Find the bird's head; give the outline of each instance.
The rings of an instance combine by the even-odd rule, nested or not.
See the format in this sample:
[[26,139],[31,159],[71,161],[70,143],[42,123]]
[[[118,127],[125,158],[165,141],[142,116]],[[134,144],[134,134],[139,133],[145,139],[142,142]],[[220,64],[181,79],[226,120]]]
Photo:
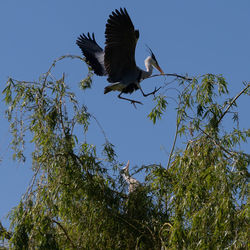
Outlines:
[[163,70],[161,69],[154,54],[150,48],[148,46],[148,48],[150,55],[148,58],[153,67],[157,69],[161,74],[164,74]]
[[122,168],[122,172],[126,174],[130,173],[129,172],[129,162],[130,164],[129,159],[125,167]]

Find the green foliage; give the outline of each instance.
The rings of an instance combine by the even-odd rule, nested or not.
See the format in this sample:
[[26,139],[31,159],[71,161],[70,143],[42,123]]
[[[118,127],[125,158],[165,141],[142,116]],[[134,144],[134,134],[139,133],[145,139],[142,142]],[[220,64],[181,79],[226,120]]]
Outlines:
[[84,90],[88,88],[91,88],[92,82],[92,80],[93,72],[92,72],[90,67],[89,66],[89,71],[87,77],[84,79],[80,81],[80,87]]
[[166,97],[164,96],[157,96],[153,99],[158,102],[157,103],[155,107],[153,109],[148,116],[150,120],[152,120],[155,125],[157,119],[160,119],[163,113],[166,109],[167,105]]
[[[57,81],[51,74],[51,69],[61,57],[53,63],[49,71],[36,82],[18,81],[10,78],[4,91],[5,101],[8,106],[6,113],[9,120],[13,139],[14,158],[24,160],[25,138],[31,138],[34,148],[32,154],[34,177],[19,205],[10,212],[11,227],[8,231],[1,226],[0,230],[2,239],[7,239],[13,249],[221,249],[247,249],[248,245],[247,237],[249,206],[247,194],[250,156],[239,150],[239,145],[246,142],[250,134],[250,130],[240,130],[237,112],[233,112],[232,123],[237,125],[226,128],[221,125],[225,116],[232,107],[236,107],[236,100],[243,94],[249,94],[249,83],[234,99],[227,99],[227,83],[223,77],[210,74],[191,80],[182,80],[179,85],[180,91],[177,97],[178,101],[176,124],[176,133],[169,158],[167,168],[157,165],[144,166],[137,171],[144,171],[146,181],[133,192],[127,194],[119,169],[114,145],[108,141],[103,130],[95,117],[87,111],[87,106],[80,107],[74,95],[67,87],[64,75]],[[104,136],[104,142],[101,157],[95,147],[86,141],[81,142],[75,128],[82,128],[85,134],[92,121],[96,121]],[[154,123],[165,114],[168,96],[156,96],[156,105],[148,116]],[[176,149],[177,140],[185,137],[186,146],[182,149]],[[88,74],[87,81],[84,86],[90,86],[92,74]]]
[[[173,229],[176,222],[178,226],[178,230],[172,232],[169,242],[170,246],[175,246],[178,242],[180,248],[187,247],[193,249],[202,248],[216,248],[223,249],[230,246],[237,238],[242,229],[247,230],[247,222],[245,217],[242,221],[242,214],[246,208],[244,205],[240,210],[240,204],[242,200],[238,200],[237,190],[245,190],[246,180],[246,175],[239,175],[239,166],[235,166],[234,172],[232,169],[232,164],[222,152],[220,148],[214,147],[213,143],[205,136],[194,142],[190,142],[183,154],[177,154],[169,170],[173,177],[173,200],[169,203],[177,213],[173,216]],[[247,172],[247,159],[243,156],[238,155],[245,164],[240,166],[241,171]],[[239,240],[238,245],[244,246],[246,242]],[[242,195],[243,201],[246,197],[246,192]]]

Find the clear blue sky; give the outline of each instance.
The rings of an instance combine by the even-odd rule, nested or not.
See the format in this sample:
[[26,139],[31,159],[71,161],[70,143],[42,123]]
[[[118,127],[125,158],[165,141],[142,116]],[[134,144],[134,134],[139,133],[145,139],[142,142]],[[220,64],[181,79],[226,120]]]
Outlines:
[[[17,80],[37,80],[40,74],[46,72],[54,59],[62,55],[68,54],[81,55],[79,48],[74,44],[78,35],[84,32],[95,32],[97,42],[103,47],[105,24],[108,16],[115,8],[126,7],[136,28],[140,30],[140,38],[137,46],[136,57],[137,63],[140,67],[144,67],[144,60],[147,55],[145,44],[149,45],[154,52],[162,69],[167,73],[189,74],[191,76],[197,76],[206,73],[223,74],[229,82],[229,89],[232,96],[239,92],[242,87],[242,81],[250,81],[250,0],[219,0],[202,1],[198,0],[180,1],[165,0],[157,1],[127,1],[115,0],[103,1],[99,0],[83,1],[77,0],[39,1],[1,0],[0,5],[0,29],[1,35],[0,58],[0,72],[1,92],[9,75]],[[117,99],[117,93],[103,94],[103,89],[107,83],[105,78],[95,77],[93,87],[85,92],[79,90],[79,81],[85,77],[88,68],[81,61],[68,59],[58,65],[53,74],[59,77],[65,71],[67,83],[72,90],[77,92],[79,102],[87,105],[90,113],[94,114],[104,129],[109,140],[115,145],[119,160],[125,162],[129,159],[132,166],[153,163],[159,163],[166,165],[175,127],[175,103],[171,101],[165,117],[154,126],[147,116],[153,106],[152,97],[144,98],[139,91],[130,96],[145,103],[136,109],[127,102]],[[0,194],[1,198],[0,209],[0,220],[3,220],[8,211],[17,204],[27,187],[32,175],[29,151],[27,162],[23,164],[12,161],[10,142],[9,125],[4,116],[5,105],[2,101],[3,96],[0,103],[1,119],[0,154]],[[240,111],[241,127],[249,128],[249,100],[245,97],[238,102]],[[99,129],[93,121],[88,136],[88,142],[99,146],[104,143],[104,139]],[[153,78],[142,83],[143,89],[148,92],[163,84],[164,78]],[[244,149],[250,153],[249,145],[244,145]],[[169,90],[168,95],[172,96]]]

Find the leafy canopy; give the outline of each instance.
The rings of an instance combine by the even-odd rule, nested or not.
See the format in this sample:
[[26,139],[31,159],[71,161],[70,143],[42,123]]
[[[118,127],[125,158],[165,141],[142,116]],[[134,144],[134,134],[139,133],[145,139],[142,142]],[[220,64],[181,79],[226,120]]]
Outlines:
[[[250,130],[240,130],[236,102],[242,95],[249,95],[249,83],[245,83],[243,88],[235,98],[228,98],[227,81],[220,75],[207,74],[193,79],[172,74],[178,84],[178,93],[176,97],[176,131],[167,166],[154,164],[142,167],[136,171],[145,174],[145,182],[129,195],[126,191],[126,186],[119,170],[122,165],[117,160],[114,147],[104,134],[105,141],[102,155],[97,154],[96,146],[89,144],[86,140],[80,141],[78,131],[88,132],[88,127],[91,122],[98,122],[85,106],[80,106],[74,94],[66,84],[64,73],[60,79],[55,79],[51,72],[57,61],[67,58],[81,58],[69,55],[55,60],[50,69],[35,82],[20,81],[9,78],[3,93],[8,107],[6,112],[13,138],[12,145],[14,152],[14,159],[25,161],[24,149],[27,142],[24,138],[32,138],[30,142],[33,146],[32,159],[33,178],[20,202],[10,213],[11,227],[7,230],[1,226],[0,233],[3,240],[7,240],[13,249],[174,249],[222,249],[226,248],[247,249],[247,229],[249,209],[249,201],[247,195],[249,155],[239,150],[239,144],[246,142],[250,134]],[[154,124],[163,116],[167,115],[169,97],[161,94],[155,97],[155,106],[148,116]],[[88,75],[81,83],[83,90],[90,87],[92,82],[92,73],[90,68]],[[222,122],[225,116],[232,116],[231,124],[223,127]],[[181,138],[185,148],[176,148],[177,141]],[[161,89],[170,87],[167,83]]]

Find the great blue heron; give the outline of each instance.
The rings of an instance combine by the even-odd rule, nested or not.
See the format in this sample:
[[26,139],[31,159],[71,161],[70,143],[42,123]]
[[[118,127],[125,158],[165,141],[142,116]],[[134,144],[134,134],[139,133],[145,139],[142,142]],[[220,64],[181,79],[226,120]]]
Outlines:
[[151,49],[149,55],[145,60],[146,71],[142,70],[136,65],[135,58],[135,50],[137,42],[139,38],[139,31],[134,29],[134,26],[125,8],[118,10],[114,10],[107,21],[105,33],[105,38],[106,38],[104,51],[97,43],[95,39],[94,32],[91,37],[90,33],[80,35],[77,40],[76,43],[80,48],[88,63],[96,74],[100,76],[108,76],[108,80],[111,84],[105,87],[104,94],[105,94],[111,91],[120,91],[118,98],[130,101],[132,104],[136,103],[143,104],[140,102],[120,96],[124,93],[131,93],[138,89],[140,89],[144,97],[155,93],[159,90],[159,88],[150,93],[146,94],[143,91],[140,85],[141,81],[151,76],[154,67],[164,74],[157,61]]
[[129,190],[128,188],[129,193],[133,192],[140,184],[140,182],[134,178],[130,176],[129,171],[129,159],[126,165],[122,170],[122,175],[124,179],[128,184],[129,186]]

